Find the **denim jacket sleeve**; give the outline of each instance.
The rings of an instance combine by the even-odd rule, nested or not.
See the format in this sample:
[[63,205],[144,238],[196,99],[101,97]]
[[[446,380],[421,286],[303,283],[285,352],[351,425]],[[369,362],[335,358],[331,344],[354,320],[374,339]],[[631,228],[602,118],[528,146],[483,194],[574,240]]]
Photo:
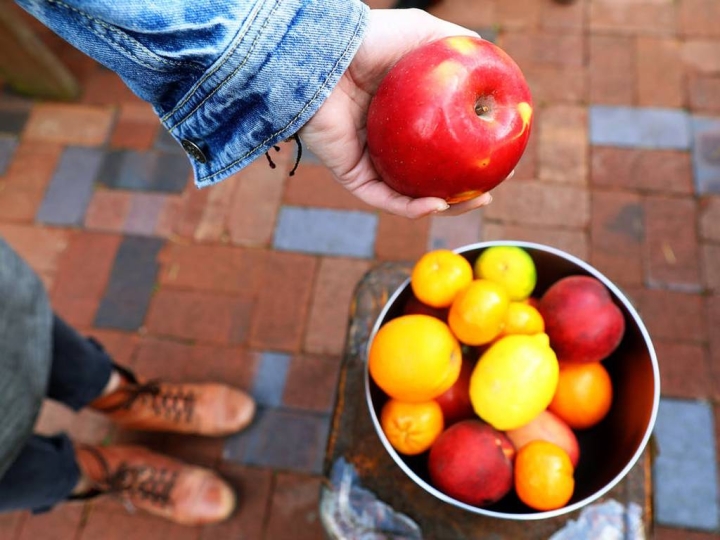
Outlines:
[[358,0],[16,0],[22,7],[71,44],[117,73],[138,96],[152,104],[164,125],[188,152],[193,163],[197,186],[205,186],[218,182],[264,154],[271,146],[292,136],[311,118],[331,91],[351,61],[363,37],[368,17],[368,7]]

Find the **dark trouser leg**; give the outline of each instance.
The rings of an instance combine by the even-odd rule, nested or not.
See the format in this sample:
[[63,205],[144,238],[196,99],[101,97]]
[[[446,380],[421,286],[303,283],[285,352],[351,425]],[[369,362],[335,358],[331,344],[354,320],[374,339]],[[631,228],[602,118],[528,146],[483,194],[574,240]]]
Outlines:
[[39,512],[48,510],[53,506],[67,499],[77,484],[80,477],[80,471],[76,461],[73,445],[67,436],[44,437],[33,435],[15,461],[0,480],[0,512],[5,512],[24,509]]
[[75,410],[79,410],[98,397],[107,384],[112,372],[112,359],[103,350],[98,343],[81,335],[61,319],[55,315],[53,327],[53,340],[52,363],[48,392],[48,397],[65,404]]

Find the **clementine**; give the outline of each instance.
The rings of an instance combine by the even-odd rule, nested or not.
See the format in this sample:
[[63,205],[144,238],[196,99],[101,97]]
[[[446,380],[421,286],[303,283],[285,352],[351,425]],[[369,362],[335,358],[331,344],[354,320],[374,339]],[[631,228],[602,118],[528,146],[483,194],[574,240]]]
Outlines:
[[498,336],[503,328],[506,314],[510,300],[504,287],[492,281],[482,279],[478,279],[473,281],[458,293],[451,305],[448,317],[448,323],[452,331],[461,342],[473,346],[482,345],[490,342]]
[[401,401],[416,402],[431,400],[443,393],[453,385],[459,376],[462,362],[462,354],[460,344],[450,330],[447,324],[436,318],[426,315],[404,315],[391,320],[379,329],[370,345],[368,361],[370,374],[374,381],[386,394]]
[[587,363],[561,363],[557,387],[552,400],[548,408],[572,428],[577,429],[584,429],[594,426],[604,418],[610,409],[613,397],[612,381],[605,367],[599,362]]
[[415,264],[411,274],[410,283],[414,294],[420,301],[432,307],[440,308],[449,307],[457,293],[471,282],[473,278],[473,270],[470,262],[461,255],[450,250],[440,249],[425,253]]
[[429,449],[444,429],[444,423],[442,410],[439,404],[433,400],[423,402],[411,403],[391,399],[382,407],[380,421],[383,431],[391,445],[399,452],[406,455],[416,455],[424,452]]
[[532,335],[540,333],[544,333],[545,327],[543,318],[539,311],[533,306],[524,302],[510,302],[505,318],[504,327],[500,335],[511,335],[515,334]]
[[553,510],[565,506],[571,498],[574,490],[574,469],[567,452],[555,444],[544,440],[535,440],[520,448],[516,455],[514,471],[514,481],[516,493],[522,502],[534,509],[542,511]]

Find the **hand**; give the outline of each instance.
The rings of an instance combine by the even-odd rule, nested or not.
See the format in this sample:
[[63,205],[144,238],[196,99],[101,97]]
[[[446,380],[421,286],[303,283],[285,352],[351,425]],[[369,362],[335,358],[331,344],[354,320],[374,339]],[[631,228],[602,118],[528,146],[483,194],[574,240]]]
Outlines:
[[387,71],[407,52],[427,42],[447,36],[458,35],[479,36],[475,32],[437,18],[421,10],[408,9],[404,10],[371,10],[367,34],[349,67],[333,91],[317,112],[299,132],[302,141],[329,169],[341,184],[363,201],[379,209],[410,218],[418,218],[437,212],[447,215],[461,214],[489,203],[493,198],[487,193],[474,199],[450,206],[441,198],[430,197],[415,199],[399,194],[382,181],[371,161],[366,144],[366,118],[370,101]]

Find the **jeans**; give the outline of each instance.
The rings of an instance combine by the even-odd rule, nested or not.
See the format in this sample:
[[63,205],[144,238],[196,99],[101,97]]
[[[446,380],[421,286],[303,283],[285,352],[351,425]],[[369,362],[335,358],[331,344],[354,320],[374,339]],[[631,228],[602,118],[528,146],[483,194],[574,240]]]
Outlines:
[[[32,435],[18,457],[0,480],[0,512],[24,509],[39,512],[45,511],[68,498],[80,478],[80,472],[75,456],[73,444],[65,433],[50,437]],[[107,384],[113,369],[113,361],[98,343],[82,336],[58,317],[54,315],[52,342],[52,364],[47,397],[64,404],[76,411],[80,410],[99,396]]]

